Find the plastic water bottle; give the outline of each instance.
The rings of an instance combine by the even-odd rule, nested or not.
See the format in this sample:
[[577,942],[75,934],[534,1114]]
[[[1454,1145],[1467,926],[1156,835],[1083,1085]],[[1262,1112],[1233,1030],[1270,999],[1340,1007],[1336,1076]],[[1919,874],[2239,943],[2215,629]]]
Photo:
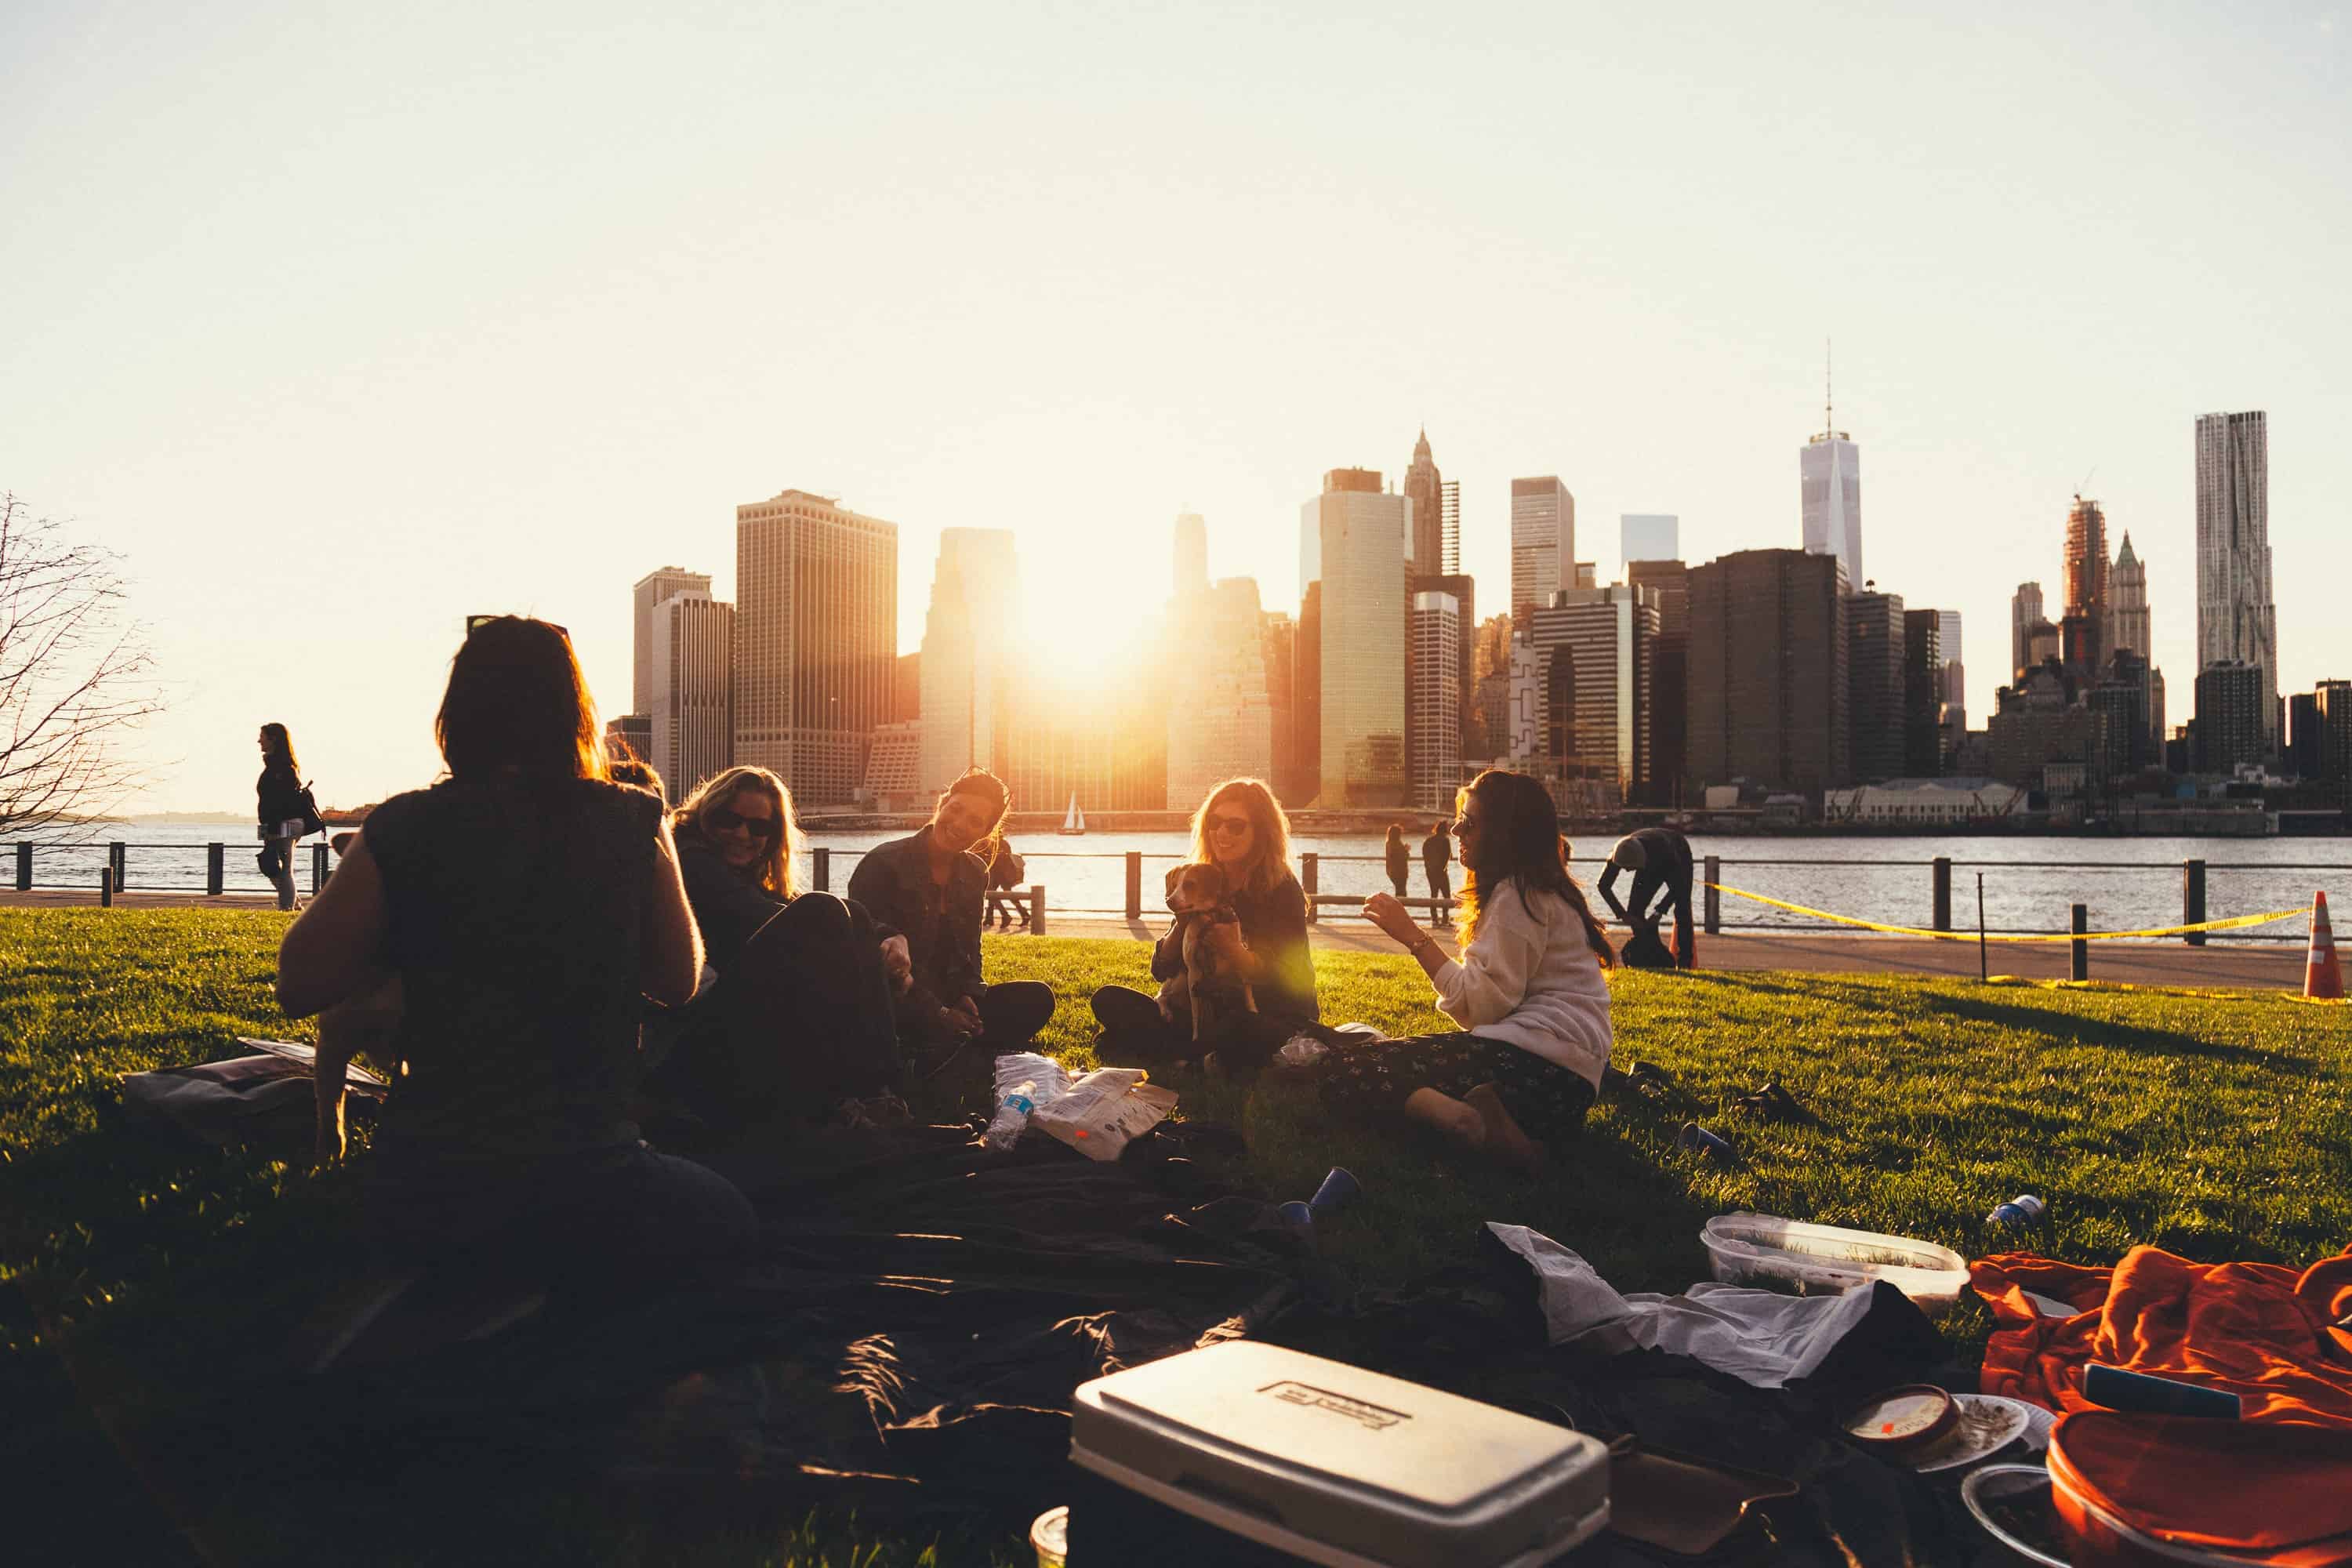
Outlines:
[[993,1150],[1010,1149],[1020,1138],[1035,1106],[1031,1095],[1035,1086],[1025,1084],[1003,1098],[982,1138],[983,1143]]
[[2044,1205],[2042,1200],[2031,1194],[2021,1194],[1995,1207],[1985,1218],[1985,1223],[1991,1226],[2024,1228],[2038,1224],[2042,1216]]

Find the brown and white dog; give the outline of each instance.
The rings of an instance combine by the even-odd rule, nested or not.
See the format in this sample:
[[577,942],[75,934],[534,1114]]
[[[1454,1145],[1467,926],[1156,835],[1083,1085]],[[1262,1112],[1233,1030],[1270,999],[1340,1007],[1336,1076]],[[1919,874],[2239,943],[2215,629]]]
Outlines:
[[1161,1015],[1173,1023],[1181,1005],[1191,1013],[1192,1038],[1197,1043],[1213,1039],[1226,1010],[1257,1012],[1253,987],[1246,980],[1230,972],[1208,935],[1213,926],[1239,923],[1223,870],[1212,863],[1188,863],[1171,868],[1166,876],[1166,903],[1179,921],[1184,972],[1164,983],[1158,995]]

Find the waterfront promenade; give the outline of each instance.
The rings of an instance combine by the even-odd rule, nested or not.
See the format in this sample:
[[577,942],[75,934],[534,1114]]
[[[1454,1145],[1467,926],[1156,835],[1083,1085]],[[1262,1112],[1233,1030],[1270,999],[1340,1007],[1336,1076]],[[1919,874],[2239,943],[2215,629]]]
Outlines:
[[[1723,971],[1790,971],[1830,973],[1911,974],[1974,978],[1979,970],[1974,942],[1805,932],[1740,931],[1699,937],[1699,953],[1705,969]],[[2301,942],[2214,942],[2198,949],[2179,942],[2096,942],[2090,943],[2090,974],[2095,981],[2162,986],[2300,991],[2306,952]],[[2033,980],[2063,980],[2069,972],[2067,943],[1992,943],[1988,953],[1990,973]],[[268,910],[275,906],[270,894],[217,895],[128,889],[115,895],[115,907],[128,910],[189,907]],[[1049,936],[1152,941],[1166,923],[1089,915],[1057,916],[1048,906]],[[1313,928],[1315,944],[1321,951],[1396,953],[1400,951],[1360,919],[1326,917]],[[94,892],[73,889],[37,889],[26,892],[0,890],[0,907],[90,908],[99,902]],[[1454,932],[1433,932],[1451,953]]]

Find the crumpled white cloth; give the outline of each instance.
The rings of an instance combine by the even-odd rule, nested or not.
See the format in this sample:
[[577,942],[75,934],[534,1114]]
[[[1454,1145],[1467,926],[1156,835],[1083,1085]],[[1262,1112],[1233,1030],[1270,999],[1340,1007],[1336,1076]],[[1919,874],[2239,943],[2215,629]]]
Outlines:
[[1777,1388],[1810,1374],[1871,1310],[1872,1289],[1866,1284],[1835,1296],[1798,1297],[1714,1281],[1696,1282],[1685,1295],[1620,1294],[1580,1255],[1529,1227],[1489,1222],[1488,1228],[1505,1246],[1526,1259],[1538,1275],[1549,1343],[1577,1342],[1611,1353],[1650,1347],[1688,1356],[1760,1388]]

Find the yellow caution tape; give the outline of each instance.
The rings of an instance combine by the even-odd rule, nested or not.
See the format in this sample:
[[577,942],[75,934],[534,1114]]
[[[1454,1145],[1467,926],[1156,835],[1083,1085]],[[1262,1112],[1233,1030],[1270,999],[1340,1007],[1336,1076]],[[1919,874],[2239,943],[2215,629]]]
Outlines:
[[[2027,943],[2150,938],[2259,926],[2305,914],[2307,910],[2297,909],[2160,928],[2130,931],[2043,934],[1985,933],[1981,940],[1996,942]],[[1977,932],[1931,930],[1869,921],[1792,903],[1720,884],[1706,883],[1719,891],[1793,912],[1852,927],[1881,932],[1941,940],[1975,942],[1980,940]]]

